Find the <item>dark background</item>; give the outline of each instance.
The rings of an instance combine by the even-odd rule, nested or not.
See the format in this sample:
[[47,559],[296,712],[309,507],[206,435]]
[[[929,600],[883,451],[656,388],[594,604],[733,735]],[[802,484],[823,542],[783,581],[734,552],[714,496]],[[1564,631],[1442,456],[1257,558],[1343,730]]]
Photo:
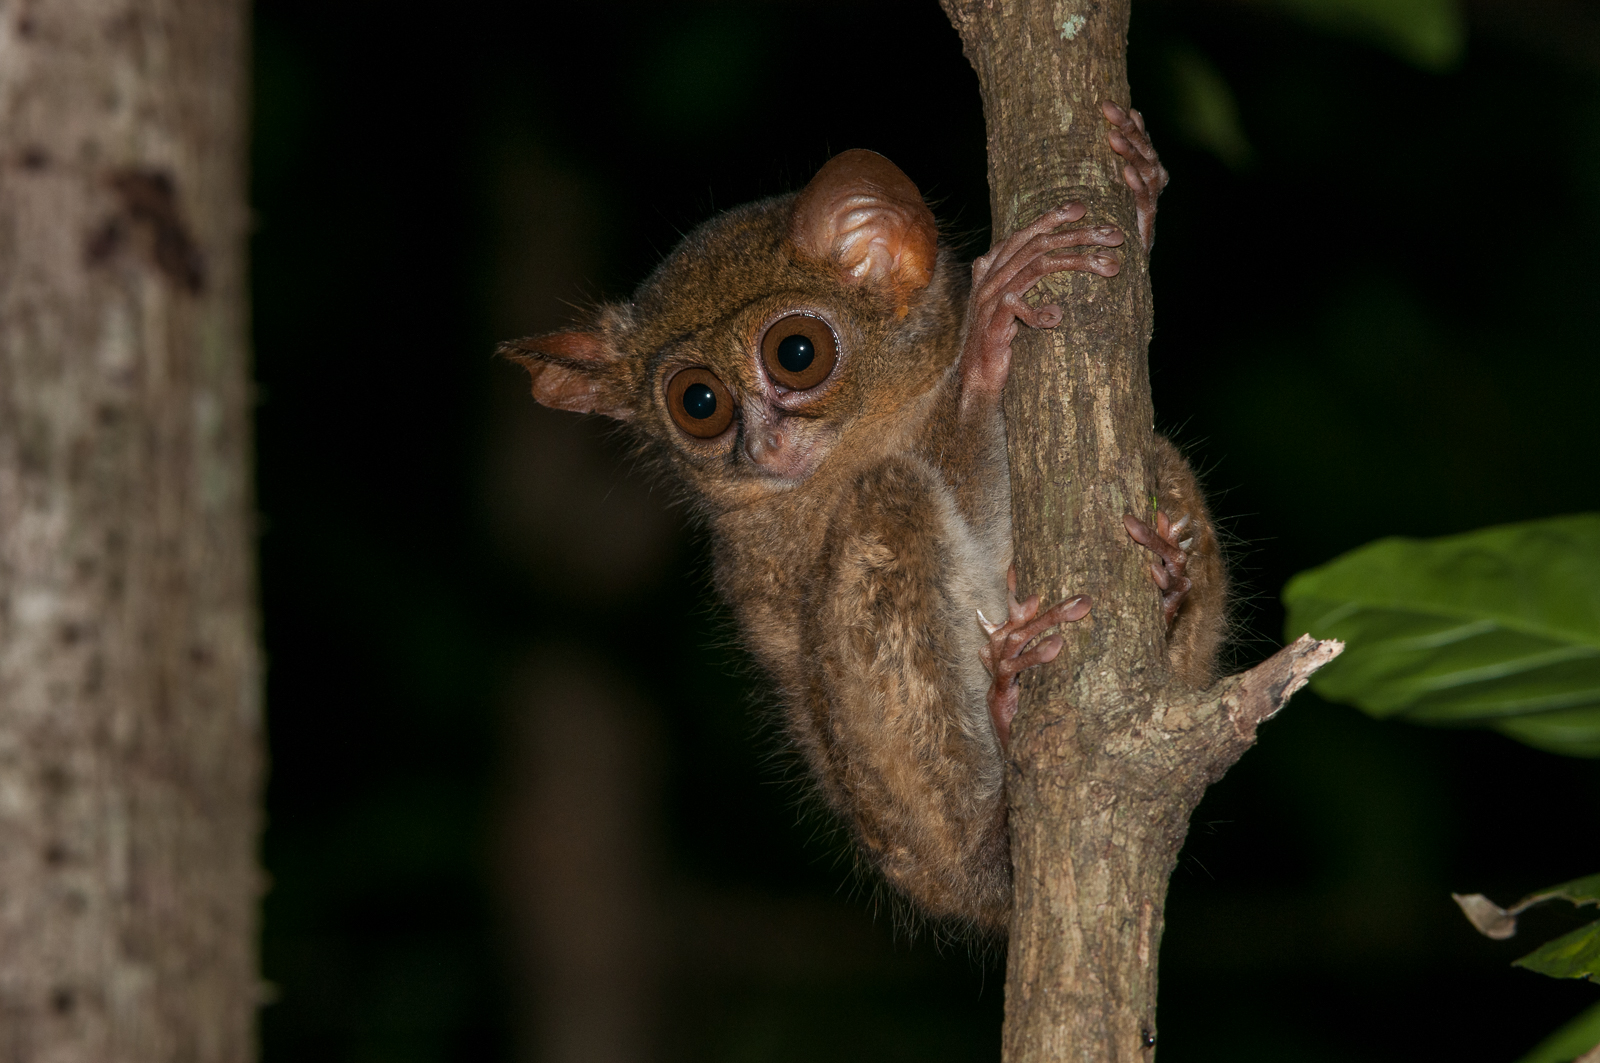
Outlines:
[[[771,724],[771,700],[709,593],[703,543],[603,425],[534,407],[519,372],[490,357],[495,341],[557,327],[597,298],[623,298],[684,231],[720,208],[800,186],[833,151],[867,145],[895,159],[978,254],[988,243],[982,119],[975,81],[936,2],[568,4],[257,0],[253,203],[262,573],[272,753],[263,965],[279,996],[262,1014],[270,1061],[997,1060],[1004,974],[997,950],[913,932],[854,866],[839,832],[814,812]],[[1160,424],[1188,448],[1233,536],[1243,603],[1239,664],[1266,655],[1282,631],[1277,593],[1289,575],[1385,533],[1429,536],[1595,507],[1596,309],[1600,304],[1600,18],[1590,6],[1546,0],[1468,5],[1465,49],[1419,54],[1378,33],[1295,17],[1317,4],[1139,0],[1130,45],[1132,84],[1174,180],[1161,205],[1152,372]],[[1381,724],[1304,693],[1202,804],[1174,879],[1162,956],[1162,1060],[1512,1060],[1596,998],[1595,988],[1511,969],[1508,961],[1578,919],[1570,910],[1531,917],[1521,939],[1497,944],[1474,934],[1447,894],[1483,890],[1499,901],[1600,869],[1600,765],[1528,750],[1496,735]]]

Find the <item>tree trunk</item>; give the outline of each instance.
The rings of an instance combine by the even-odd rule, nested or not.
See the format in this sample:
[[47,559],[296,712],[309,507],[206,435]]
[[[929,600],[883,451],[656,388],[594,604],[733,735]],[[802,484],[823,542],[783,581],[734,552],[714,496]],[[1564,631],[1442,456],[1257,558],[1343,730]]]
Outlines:
[[1133,201],[1107,139],[1100,100],[1129,105],[1125,55],[1130,0],[942,0],[979,78],[986,115],[993,226],[997,239],[1072,199],[1087,204],[1084,226],[1110,220],[1127,232],[1121,273],[1110,281],[1077,271],[1045,279],[1046,301],[1061,303],[1066,319],[1052,332],[1021,331],[1005,398],[1019,584],[1048,601],[1086,592],[1095,598],[1091,619],[1061,629],[1068,648],[1054,665],[1026,672],[1007,776],[1016,896],[1008,960],[1004,1057],[1009,1062],[1148,1060],[1156,1044],[1156,970],[1167,884],[1192,811],[1205,789],[1253,743],[1256,725],[1275,711],[1338,646],[1303,639],[1254,670],[1197,693],[1174,684],[1167,675],[1163,617],[1146,571],[1149,558],[1125,533],[1124,513],[1150,518],[1154,486],[1152,416],[1146,352],[1153,317],[1147,261],[1136,235]]
[[260,767],[260,676],[253,578],[244,258],[247,220],[244,192],[247,7],[236,0],[0,0],[0,1062],[246,1061],[254,1057]]

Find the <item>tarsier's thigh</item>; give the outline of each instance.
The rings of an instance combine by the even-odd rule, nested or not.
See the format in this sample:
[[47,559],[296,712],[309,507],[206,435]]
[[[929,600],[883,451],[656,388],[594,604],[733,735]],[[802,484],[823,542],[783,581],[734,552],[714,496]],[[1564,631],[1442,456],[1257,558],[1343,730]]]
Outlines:
[[805,640],[810,656],[810,678],[794,727],[833,806],[848,819],[862,846],[890,883],[933,913],[982,920],[984,909],[1009,897],[999,753],[980,688],[973,692],[964,658],[971,650],[958,625],[977,617],[957,617],[958,558],[952,556],[947,525],[953,510],[938,481],[914,462],[890,462],[863,475],[834,515],[817,593],[822,608],[814,612]]

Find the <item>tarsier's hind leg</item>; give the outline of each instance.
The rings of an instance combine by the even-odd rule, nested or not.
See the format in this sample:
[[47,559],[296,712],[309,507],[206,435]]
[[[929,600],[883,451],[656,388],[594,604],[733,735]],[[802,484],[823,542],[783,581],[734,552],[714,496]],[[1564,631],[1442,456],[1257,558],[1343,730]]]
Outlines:
[[1215,677],[1216,659],[1225,635],[1227,577],[1215,528],[1192,470],[1174,446],[1164,438],[1156,436],[1157,509],[1152,525],[1129,513],[1124,519],[1130,537],[1156,555],[1151,564],[1151,578],[1161,592],[1164,616],[1168,622],[1168,659],[1177,678],[1195,687],[1208,685]]
[[1003,925],[1011,894],[1000,759],[979,688],[970,688],[962,672],[977,621],[969,607],[958,610],[947,591],[953,584],[949,501],[936,474],[912,461],[889,461],[863,475],[833,517],[815,594],[820,607],[805,623],[803,655],[809,675],[804,711],[795,714],[795,735],[833,807],[846,818],[869,860],[895,888],[931,915],[993,928]]

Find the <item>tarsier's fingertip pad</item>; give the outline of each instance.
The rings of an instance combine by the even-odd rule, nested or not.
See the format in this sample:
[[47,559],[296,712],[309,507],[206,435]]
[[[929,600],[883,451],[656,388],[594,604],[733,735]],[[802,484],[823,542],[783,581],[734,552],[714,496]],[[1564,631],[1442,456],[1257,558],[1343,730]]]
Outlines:
[[1066,600],[1059,608],[1062,622],[1070,623],[1080,620],[1089,615],[1092,609],[1092,600],[1087,596],[1080,595]]

